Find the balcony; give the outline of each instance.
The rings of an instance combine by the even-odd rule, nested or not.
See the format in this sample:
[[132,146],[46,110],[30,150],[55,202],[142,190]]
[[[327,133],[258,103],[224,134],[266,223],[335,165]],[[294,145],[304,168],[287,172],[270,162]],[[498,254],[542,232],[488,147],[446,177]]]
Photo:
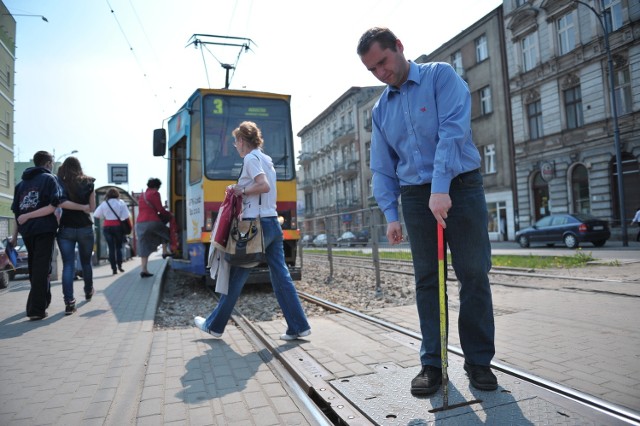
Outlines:
[[333,131],[333,143],[339,145],[349,143],[355,138],[355,125],[344,125]]
[[349,159],[337,164],[335,171],[337,175],[346,178],[352,177],[358,174],[358,166],[359,160],[353,159]]
[[313,157],[314,157],[312,153],[310,153],[302,152],[299,157],[299,161],[300,165],[303,165],[311,163],[313,161]]

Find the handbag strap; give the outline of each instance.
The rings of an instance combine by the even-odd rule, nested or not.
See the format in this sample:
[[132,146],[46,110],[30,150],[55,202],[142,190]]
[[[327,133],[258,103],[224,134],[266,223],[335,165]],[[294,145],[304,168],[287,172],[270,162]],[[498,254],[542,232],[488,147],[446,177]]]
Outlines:
[[[259,218],[260,217],[261,205],[261,196],[262,194],[260,192],[259,197],[259,213],[257,217]],[[244,160],[243,162],[240,171],[237,181],[239,184],[239,180],[242,174],[243,169],[244,165]],[[253,155],[261,162],[260,156],[259,158],[258,155],[254,153]]]
[[118,220],[121,221],[121,220],[118,215],[110,204],[109,201],[109,199],[105,200],[105,201]]

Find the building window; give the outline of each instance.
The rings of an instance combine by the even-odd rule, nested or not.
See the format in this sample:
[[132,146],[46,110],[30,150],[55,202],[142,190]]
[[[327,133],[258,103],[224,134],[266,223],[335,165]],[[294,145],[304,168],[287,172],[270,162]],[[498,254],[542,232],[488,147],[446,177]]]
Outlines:
[[479,90],[480,102],[481,114],[484,115],[488,114],[492,112],[492,106],[491,89],[489,85]]
[[557,22],[557,27],[559,43],[559,49],[561,55],[567,54],[575,48],[575,36],[574,17],[572,12],[560,18]]
[[571,184],[573,203],[573,213],[591,213],[590,208],[590,198],[588,176],[588,172],[585,166],[580,164],[573,168],[571,175]]
[[542,119],[541,100],[527,104],[527,113],[529,128],[529,135],[530,139],[537,139],[543,136],[542,129]]
[[537,34],[533,33],[521,39],[522,59],[522,63],[524,71],[529,71],[536,66],[538,60],[537,45],[535,37]]
[[485,35],[481,36],[475,40],[476,56],[476,62],[481,62],[487,59],[488,58],[488,54],[487,39]]
[[581,90],[579,86],[564,91],[564,96],[566,119],[566,124],[568,129],[574,129],[584,125],[581,95]]
[[464,70],[462,60],[462,56],[460,51],[455,51],[451,56],[451,64],[454,69],[459,76],[463,77],[464,75]]
[[623,23],[622,8],[622,4],[621,0],[602,0],[602,7],[606,21],[609,31],[615,31],[622,27]]
[[623,67],[614,71],[614,83],[616,104],[618,115],[627,114],[631,112],[632,105],[631,92],[631,84],[628,67]]
[[491,174],[496,173],[495,160],[496,153],[495,148],[495,144],[491,144],[484,146],[484,170],[485,174]]

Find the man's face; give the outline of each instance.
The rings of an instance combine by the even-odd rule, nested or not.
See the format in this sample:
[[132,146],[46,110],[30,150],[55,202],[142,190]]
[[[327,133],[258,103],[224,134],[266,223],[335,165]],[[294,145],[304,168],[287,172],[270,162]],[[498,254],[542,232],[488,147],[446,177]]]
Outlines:
[[403,51],[403,46],[399,39],[396,42],[396,51],[389,49],[381,49],[379,42],[374,42],[367,53],[361,56],[361,60],[367,69],[380,81],[391,86],[398,87],[402,85],[406,80],[408,75],[409,65],[404,56]]

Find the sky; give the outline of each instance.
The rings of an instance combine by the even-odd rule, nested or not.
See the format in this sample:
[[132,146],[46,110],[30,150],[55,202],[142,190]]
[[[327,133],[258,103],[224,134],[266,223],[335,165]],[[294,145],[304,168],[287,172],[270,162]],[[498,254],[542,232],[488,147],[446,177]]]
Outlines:
[[[129,182],[118,186],[130,191],[142,191],[150,177],[158,177],[166,183],[167,160],[152,155],[152,137],[154,128],[166,127],[166,120],[177,111],[197,88],[223,88],[226,74],[220,63],[236,64],[236,69],[230,76],[230,88],[290,94],[296,154],[301,150],[297,134],[350,87],[381,85],[365,68],[356,53],[357,42],[364,31],[373,26],[388,26],[403,42],[406,58],[413,59],[431,52],[503,3],[496,0],[327,0],[314,2],[302,0],[3,0],[10,13],[41,16],[17,16],[14,136],[14,161],[29,161],[37,150],[47,150],[62,160],[75,149],[86,174],[96,178],[96,187],[108,185],[108,164],[128,164]],[[204,45],[202,49],[188,45],[194,33],[246,38],[251,40],[249,52],[233,46]]]

